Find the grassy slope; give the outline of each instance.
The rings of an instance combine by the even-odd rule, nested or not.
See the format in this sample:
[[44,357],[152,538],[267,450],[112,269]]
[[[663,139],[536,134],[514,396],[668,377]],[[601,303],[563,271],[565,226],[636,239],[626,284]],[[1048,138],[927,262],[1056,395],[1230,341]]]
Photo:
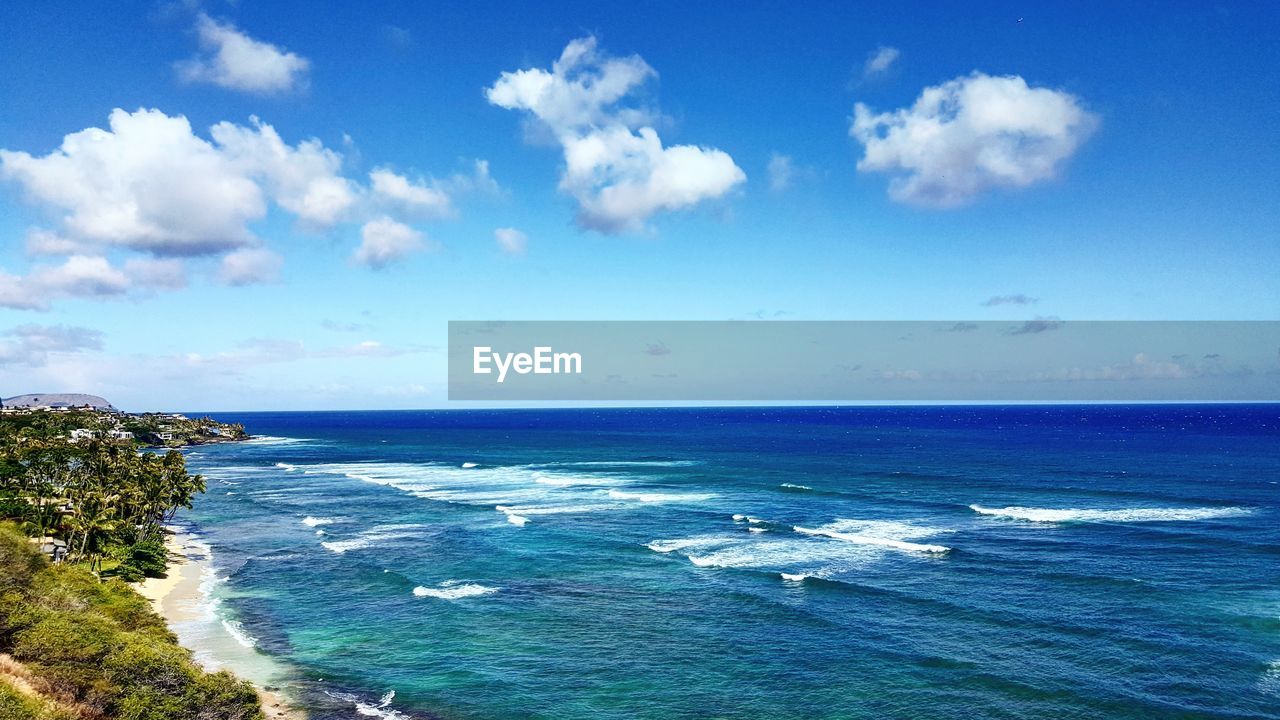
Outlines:
[[80,568],[51,565],[12,527],[0,526],[0,652],[10,654],[19,670],[0,676],[0,720],[96,720],[103,717],[121,720],[262,720],[259,699],[251,686],[224,672],[212,674],[200,670],[144,599],[120,580],[102,581]]

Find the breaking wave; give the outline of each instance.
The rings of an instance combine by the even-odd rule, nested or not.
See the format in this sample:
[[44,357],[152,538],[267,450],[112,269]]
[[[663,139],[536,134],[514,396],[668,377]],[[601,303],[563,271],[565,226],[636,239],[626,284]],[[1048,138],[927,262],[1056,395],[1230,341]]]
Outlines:
[[439,599],[450,600],[488,595],[498,592],[501,588],[472,583],[463,583],[459,581],[449,580],[434,588],[423,586],[418,586],[413,589],[413,595],[417,597],[430,597]]
[[1242,516],[1252,512],[1249,508],[1237,507],[1212,508],[1208,507],[1188,508],[1059,509],[1012,506],[1001,508],[987,508],[975,504],[969,506],[971,510],[983,515],[1046,523],[1093,522],[1158,522],[1206,520]]

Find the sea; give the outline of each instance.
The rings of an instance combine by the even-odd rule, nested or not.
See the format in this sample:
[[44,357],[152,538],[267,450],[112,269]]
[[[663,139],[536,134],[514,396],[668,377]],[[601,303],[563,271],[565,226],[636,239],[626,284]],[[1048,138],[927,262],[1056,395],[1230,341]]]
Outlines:
[[[213,562],[204,600],[211,617],[309,711],[312,718],[568,719],[1145,718],[1280,718],[1280,405],[822,407],[214,413],[218,419],[245,423],[254,440],[190,448],[187,467],[207,478],[208,492],[178,518]],[[224,665],[253,675],[252,664],[224,659]]]

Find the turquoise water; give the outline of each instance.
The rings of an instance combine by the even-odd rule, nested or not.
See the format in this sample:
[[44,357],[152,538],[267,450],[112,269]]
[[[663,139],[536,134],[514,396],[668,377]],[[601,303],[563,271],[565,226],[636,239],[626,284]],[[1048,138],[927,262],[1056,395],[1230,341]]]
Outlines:
[[1278,718],[1280,707],[1280,409],[1276,406],[1193,407],[598,410],[239,414],[258,441],[193,449],[188,464],[209,478],[209,492],[184,519],[211,547],[223,583],[218,611],[289,668],[314,717],[465,718]]

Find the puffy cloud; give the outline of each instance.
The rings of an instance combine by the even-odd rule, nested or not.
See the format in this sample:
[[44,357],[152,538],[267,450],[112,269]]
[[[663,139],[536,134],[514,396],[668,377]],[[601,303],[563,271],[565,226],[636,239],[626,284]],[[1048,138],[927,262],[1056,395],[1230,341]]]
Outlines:
[[[118,108],[110,114],[109,129],[91,128],[67,135],[58,149],[42,157],[0,149],[0,177],[19,183],[31,199],[64,212],[63,223],[71,238],[171,255],[191,255],[215,252],[245,244],[251,238],[245,224],[265,216],[266,207],[260,187],[224,153],[193,133],[187,118],[144,109],[131,114]],[[37,245],[47,248],[49,237]]]
[[413,181],[386,168],[379,168],[369,173],[372,192],[379,198],[397,206],[410,213],[431,217],[444,217],[452,214],[452,203],[448,193],[436,186],[429,186],[425,181]]
[[261,122],[257,117],[251,117],[252,128],[223,121],[213,126],[209,132],[229,161],[247,177],[260,179],[280,206],[298,216],[305,224],[322,227],[331,225],[342,219],[356,201],[355,185],[340,175],[342,156],[326,147],[317,139],[304,140],[296,146],[287,145],[272,126]]
[[273,282],[277,280],[284,260],[277,254],[265,248],[245,248],[228,254],[223,258],[218,271],[218,280],[226,285],[239,286]]
[[888,191],[894,200],[936,207],[950,207],[964,204],[988,189],[1003,187],[1020,188],[1051,178],[1097,127],[1097,117],[1084,109],[1079,99],[1069,93],[1042,87],[1032,88],[1019,76],[995,77],[978,72],[924,90],[911,107],[877,114],[860,102],[856,106],[849,134],[865,146],[865,155],[858,163],[858,170],[894,173]]
[[886,72],[897,60],[901,54],[897,48],[886,46],[881,46],[871,53],[864,65],[863,76],[868,77]]
[[73,353],[89,350],[100,350],[102,346],[102,336],[100,332],[86,328],[59,325],[51,326],[28,324],[12,328],[0,334],[0,366],[11,365],[25,365],[36,367],[44,365],[51,353]]
[[68,258],[63,264],[54,266],[38,266],[25,277],[0,273],[0,306],[16,309],[47,309],[52,299],[67,297],[103,297],[124,295],[130,288],[133,282],[126,273],[111,265],[105,258],[76,255]]
[[527,245],[527,238],[526,234],[515,228],[511,227],[495,229],[494,234],[496,242],[503,253],[511,255],[521,255],[525,254]]
[[508,109],[526,111],[558,140],[564,151],[566,166],[558,187],[579,202],[578,222],[584,227],[608,233],[639,230],[657,212],[683,209],[723,195],[746,178],[727,153],[716,149],[689,145],[664,147],[656,131],[649,124],[653,114],[642,108],[620,106],[621,101],[657,73],[639,57],[610,58],[597,51],[594,36],[571,41],[549,71],[537,68],[502,73],[494,85],[485,90],[490,103]]
[[196,29],[203,54],[175,64],[180,77],[186,81],[211,83],[228,89],[267,94],[283,92],[303,86],[309,65],[308,60],[274,45],[250,37],[229,23],[221,23],[202,13],[197,19]]
[[362,242],[352,259],[356,262],[378,270],[392,263],[425,246],[423,234],[409,226],[386,217],[381,217],[365,224],[361,230]]

